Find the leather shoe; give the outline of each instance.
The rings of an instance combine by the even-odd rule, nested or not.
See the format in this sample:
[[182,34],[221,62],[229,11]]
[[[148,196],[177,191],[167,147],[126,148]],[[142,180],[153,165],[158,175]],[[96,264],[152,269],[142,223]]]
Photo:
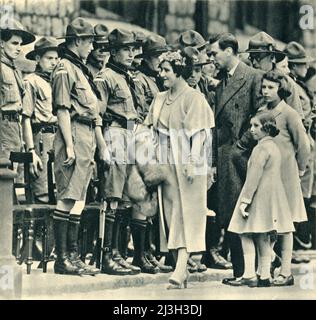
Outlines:
[[290,286],[294,285],[294,279],[293,275],[285,276],[281,274],[279,274],[277,278],[273,281],[273,286]]
[[258,283],[258,280],[256,275],[255,277],[249,278],[241,278],[237,280],[237,279],[233,281],[228,282],[227,284],[233,286],[244,286],[253,287],[257,287]]
[[259,278],[258,281],[257,287],[271,287],[271,284],[270,279],[263,279],[263,280]]
[[238,278],[235,277],[231,277],[233,278],[225,278],[222,280],[222,284],[228,285],[230,283],[228,282],[234,281]]

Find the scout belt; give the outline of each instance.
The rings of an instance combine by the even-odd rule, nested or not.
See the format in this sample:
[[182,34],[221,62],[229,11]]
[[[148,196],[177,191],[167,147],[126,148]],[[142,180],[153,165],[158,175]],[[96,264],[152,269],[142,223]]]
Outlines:
[[72,119],[72,121],[76,121],[77,122],[88,126],[92,128],[95,128],[96,126],[95,121],[96,120],[92,119],[76,114]]
[[36,134],[40,132],[43,133],[56,133],[57,129],[57,125],[54,123],[32,123],[32,130],[34,134]]
[[15,111],[1,111],[1,114],[2,120],[8,120],[10,122],[19,122],[21,112]]
[[103,127],[107,127],[112,126],[120,127],[126,129],[128,129],[128,124],[129,122],[133,122],[137,123],[138,121],[138,119],[131,119],[129,120],[125,118],[115,114],[109,112],[104,115],[103,120]]

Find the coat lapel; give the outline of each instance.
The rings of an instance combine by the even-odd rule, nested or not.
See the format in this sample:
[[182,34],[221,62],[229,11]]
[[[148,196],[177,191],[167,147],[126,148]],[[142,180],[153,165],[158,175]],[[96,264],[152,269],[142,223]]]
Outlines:
[[224,107],[232,98],[239,90],[244,84],[246,81],[245,73],[246,75],[246,69],[243,62],[240,62],[235,71],[233,75],[229,80],[228,84],[224,89],[221,83],[219,88],[217,92],[218,96],[219,97],[217,101],[218,101],[216,108],[216,118],[223,109]]

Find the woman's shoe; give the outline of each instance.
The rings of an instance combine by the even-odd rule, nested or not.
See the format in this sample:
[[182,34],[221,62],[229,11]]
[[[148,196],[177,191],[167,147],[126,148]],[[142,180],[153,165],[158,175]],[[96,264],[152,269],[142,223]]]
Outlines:
[[169,285],[167,286],[167,290],[176,289],[183,289],[187,288],[187,284],[189,275],[189,273],[187,270],[184,279],[182,281],[175,278],[169,278]]
[[294,279],[293,275],[285,276],[281,274],[279,274],[277,278],[273,281],[273,286],[290,286],[294,285]]

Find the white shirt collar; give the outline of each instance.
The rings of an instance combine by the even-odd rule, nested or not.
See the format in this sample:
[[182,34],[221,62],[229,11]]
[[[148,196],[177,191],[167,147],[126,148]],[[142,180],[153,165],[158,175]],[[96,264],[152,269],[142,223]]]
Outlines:
[[227,73],[231,76],[233,76],[240,62],[239,62]]

